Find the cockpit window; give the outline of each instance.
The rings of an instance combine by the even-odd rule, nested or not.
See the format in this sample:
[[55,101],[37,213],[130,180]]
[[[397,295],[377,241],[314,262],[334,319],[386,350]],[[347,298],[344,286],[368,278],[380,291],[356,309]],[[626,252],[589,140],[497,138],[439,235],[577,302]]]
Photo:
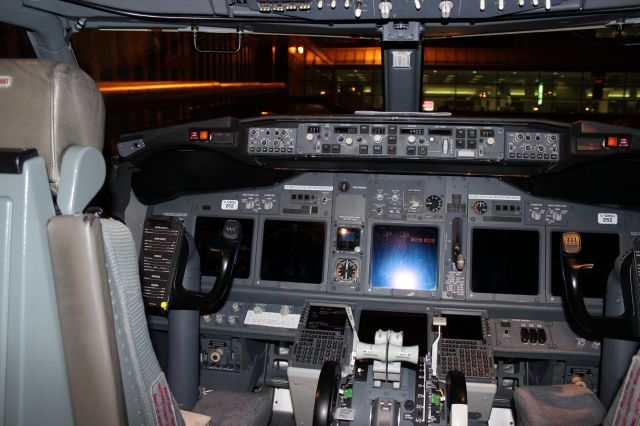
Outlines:
[[[84,30],[72,37],[72,45],[80,66],[97,81],[107,104],[108,137],[112,143],[123,133],[228,115],[240,118],[276,114],[348,114],[358,110],[384,110],[385,100],[380,39],[374,37],[296,36],[245,34],[238,53],[222,53],[236,50],[239,40],[235,34],[200,34],[197,38],[198,48],[216,53],[199,53],[194,47],[193,34],[189,31],[122,31]],[[579,31],[460,38],[424,39],[420,110],[427,112],[450,112],[456,115],[527,116],[533,114],[539,117],[568,122],[589,118],[633,127],[640,125],[638,110],[640,99],[640,55],[631,54],[638,48],[622,46],[608,31],[583,30]]]
[[0,58],[35,58],[35,53],[24,28],[9,24],[0,22],[0,40],[3,40],[0,44]]

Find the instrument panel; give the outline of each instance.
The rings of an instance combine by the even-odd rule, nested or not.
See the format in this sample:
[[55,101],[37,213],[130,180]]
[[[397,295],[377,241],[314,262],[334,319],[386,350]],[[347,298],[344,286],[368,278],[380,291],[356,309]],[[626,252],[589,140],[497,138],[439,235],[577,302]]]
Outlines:
[[[216,274],[216,243],[224,218],[238,218],[243,226],[243,240],[233,285],[260,288],[299,290],[313,295],[349,294],[367,297],[385,296],[416,299],[551,304],[560,303],[562,292],[561,276],[556,259],[559,255],[553,244],[565,229],[583,232],[592,249],[586,249],[595,264],[600,262],[602,271],[610,271],[615,258],[630,242],[635,213],[607,207],[599,207],[534,197],[496,178],[453,176],[422,176],[334,173],[307,173],[295,177],[275,187],[215,193],[185,197],[153,207],[154,214],[184,215],[185,226],[195,237],[200,256],[203,282],[212,282]],[[601,305],[607,274],[600,272],[591,279],[589,294],[594,305]]]

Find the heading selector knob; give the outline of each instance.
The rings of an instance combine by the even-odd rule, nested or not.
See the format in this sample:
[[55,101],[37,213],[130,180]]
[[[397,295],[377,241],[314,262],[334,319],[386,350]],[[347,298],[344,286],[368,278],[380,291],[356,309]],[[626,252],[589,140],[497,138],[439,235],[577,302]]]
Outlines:
[[338,184],[338,189],[342,192],[346,192],[350,189],[350,185],[349,182],[345,181],[343,181]]

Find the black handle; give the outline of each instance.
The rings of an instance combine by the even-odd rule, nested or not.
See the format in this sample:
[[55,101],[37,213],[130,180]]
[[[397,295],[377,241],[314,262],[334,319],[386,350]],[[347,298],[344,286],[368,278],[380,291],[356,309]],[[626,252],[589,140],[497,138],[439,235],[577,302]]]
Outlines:
[[463,373],[455,370],[447,372],[446,379],[447,404],[450,409],[452,404],[467,404],[467,396],[466,379]]
[[621,285],[625,310],[623,315],[617,317],[593,316],[589,313],[586,307],[580,282],[580,271],[592,269],[593,264],[578,264],[577,257],[581,250],[580,236],[576,233],[563,233],[561,252],[562,268],[565,292],[565,300],[570,312],[576,320],[579,326],[592,336],[605,337],[628,340],[640,340],[640,320],[637,310],[637,303],[640,298],[637,275],[637,259],[640,255],[640,239],[634,239],[634,255],[627,253],[620,256],[616,262],[616,269]]
[[175,309],[198,309],[201,315],[211,314],[220,310],[224,305],[227,299],[231,289],[233,272],[236,264],[241,243],[242,233],[241,226],[239,222],[235,220],[226,220],[223,227],[223,244],[221,248],[221,267],[212,290],[208,293],[201,293],[185,289],[182,285],[181,281],[176,282],[176,290],[172,298],[171,307]]
[[333,411],[335,407],[341,376],[341,364],[335,361],[325,361],[322,367],[320,374],[315,397],[315,401],[313,417],[313,426],[327,426],[331,424],[333,416]]

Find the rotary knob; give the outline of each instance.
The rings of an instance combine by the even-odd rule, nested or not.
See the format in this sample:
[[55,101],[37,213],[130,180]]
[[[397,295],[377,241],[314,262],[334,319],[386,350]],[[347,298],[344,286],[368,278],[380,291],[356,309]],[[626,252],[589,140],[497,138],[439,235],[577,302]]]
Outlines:
[[353,143],[353,138],[349,137],[347,137],[345,141],[346,145],[348,146],[352,146],[354,142]]
[[262,305],[256,304],[253,309],[254,313],[257,314],[262,314],[264,311],[264,307]]
[[247,200],[245,203],[245,209],[249,210],[254,209],[255,205],[255,202],[252,200]]
[[378,144],[382,142],[382,136],[378,134],[377,134],[373,136],[374,143]]
[[234,316],[229,316],[227,320],[229,325],[233,325],[232,326],[236,324],[236,317]]
[[280,310],[280,314],[283,316],[286,316],[290,314],[290,307],[286,305],[283,305]]
[[264,210],[271,210],[273,207],[273,202],[270,200],[264,200],[263,202],[263,206]]
[[315,139],[314,134],[310,133],[307,133],[306,138],[306,139],[308,142],[312,142]]
[[408,135],[407,142],[410,144],[414,144],[416,141],[416,136],[412,135],[410,135],[409,137]]
[[232,304],[232,308],[233,312],[239,312],[242,306],[240,303],[235,302]]
[[219,313],[217,313],[215,319],[216,323],[221,324],[223,323],[224,319],[224,315]]

